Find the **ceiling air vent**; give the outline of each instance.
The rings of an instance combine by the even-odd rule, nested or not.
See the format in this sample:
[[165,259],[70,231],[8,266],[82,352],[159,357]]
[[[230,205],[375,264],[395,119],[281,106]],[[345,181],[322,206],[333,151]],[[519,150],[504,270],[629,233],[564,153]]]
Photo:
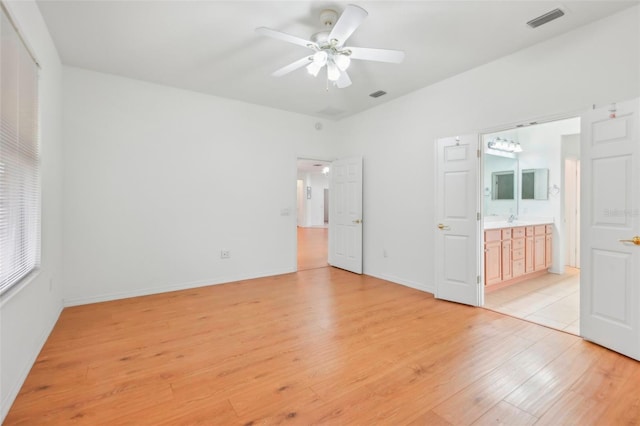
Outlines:
[[377,98],[386,94],[386,92],[381,90],[379,90],[374,92],[368,95],[371,96],[369,97]]
[[561,9],[557,8],[540,16],[526,23],[532,28],[536,28],[551,21],[564,16],[564,12]]

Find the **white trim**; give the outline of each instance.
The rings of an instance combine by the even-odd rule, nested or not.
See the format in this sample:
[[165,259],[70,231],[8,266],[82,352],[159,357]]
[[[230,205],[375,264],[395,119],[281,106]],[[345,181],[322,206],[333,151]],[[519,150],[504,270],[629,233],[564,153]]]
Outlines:
[[392,283],[401,285],[425,292],[430,293],[433,295],[435,294],[435,286],[432,284],[430,285],[409,280],[402,279],[397,277],[384,274],[373,274],[365,271],[364,274],[369,276],[391,282]]
[[121,292],[109,293],[88,297],[73,298],[69,299],[65,298],[63,301],[65,307],[75,306],[116,300],[135,297],[144,296],[176,291],[229,283],[246,280],[286,274],[296,272],[296,267],[290,267],[277,270],[266,271],[259,273],[240,275],[235,275],[213,279],[173,284]]
[[35,346],[28,357],[23,359],[24,363],[21,369],[18,380],[13,383],[7,393],[2,397],[0,417],[0,422],[4,420],[24,383],[36,360],[40,352],[56,324],[64,307],[60,303],[55,316],[49,323],[48,327],[45,328],[38,338]]
[[22,278],[16,283],[6,288],[4,292],[0,294],[0,309],[3,306],[16,295],[18,294],[42,273],[41,265],[39,265]]

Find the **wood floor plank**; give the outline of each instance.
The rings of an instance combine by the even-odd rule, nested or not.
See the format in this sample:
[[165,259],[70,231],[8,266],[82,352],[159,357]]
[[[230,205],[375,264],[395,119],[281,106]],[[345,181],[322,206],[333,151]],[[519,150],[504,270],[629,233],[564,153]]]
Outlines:
[[540,417],[539,424],[544,425],[571,424],[592,424],[596,425],[605,424],[616,424],[613,419],[606,416],[608,410],[620,414],[620,407],[615,406],[623,406],[625,411],[629,413],[629,424],[640,424],[640,411],[637,404],[637,398],[627,398],[628,394],[637,395],[637,381],[629,381],[630,377],[637,377],[638,362],[610,351],[605,351],[597,363],[592,364],[584,374]]
[[285,275],[65,309],[37,359],[5,421],[5,425],[116,424],[155,425],[369,424],[384,425],[422,424],[435,425],[523,421],[527,424],[539,415],[539,424],[639,424],[637,388],[640,377],[640,363],[563,333],[486,310],[435,300],[432,295],[377,279],[326,267]]
[[541,417],[544,413],[558,399],[593,365],[594,365],[607,350],[591,343],[583,341],[579,341],[559,356],[506,397],[505,401],[537,417]]
[[513,425],[523,426],[532,425],[537,422],[538,418],[504,401],[500,401],[489,409],[486,413],[473,423],[474,426],[479,426],[502,425],[508,426]]
[[328,228],[321,228],[297,227],[297,234],[298,247],[297,266],[299,271],[323,267],[328,265],[327,261],[328,255],[327,249],[328,243]]

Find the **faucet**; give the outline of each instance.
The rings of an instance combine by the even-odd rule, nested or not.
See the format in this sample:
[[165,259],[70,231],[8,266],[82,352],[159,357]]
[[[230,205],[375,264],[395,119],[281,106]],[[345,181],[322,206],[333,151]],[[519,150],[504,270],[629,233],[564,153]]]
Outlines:
[[515,215],[511,214],[508,219],[507,221],[508,223],[512,223],[513,221],[517,219]]

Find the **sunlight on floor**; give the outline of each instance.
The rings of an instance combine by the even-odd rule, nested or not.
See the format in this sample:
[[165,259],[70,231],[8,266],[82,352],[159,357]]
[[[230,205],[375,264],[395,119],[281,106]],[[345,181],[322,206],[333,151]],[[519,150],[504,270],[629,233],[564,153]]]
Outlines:
[[580,269],[567,267],[564,275],[549,274],[485,294],[485,308],[574,334],[579,335],[579,285]]

